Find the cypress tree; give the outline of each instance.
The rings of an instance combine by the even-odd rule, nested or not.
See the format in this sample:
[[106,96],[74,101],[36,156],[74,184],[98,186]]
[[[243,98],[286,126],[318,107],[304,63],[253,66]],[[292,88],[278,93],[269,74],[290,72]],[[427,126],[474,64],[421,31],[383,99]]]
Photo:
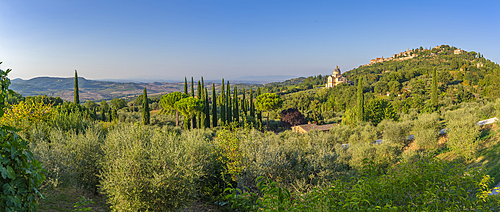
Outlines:
[[221,103],[220,107],[221,119],[221,125],[224,125],[226,122],[226,116],[225,111],[226,113],[225,106],[225,86],[224,79],[222,79],[221,92],[220,97],[221,95]]
[[205,114],[205,128],[210,128],[210,111],[209,104],[208,91],[206,87],[205,88],[205,92],[204,90],[205,96],[204,94],[205,100],[205,112],[204,110]]
[[[257,119],[259,123],[262,123],[262,113],[261,111],[257,111]],[[260,94],[261,96],[261,91],[260,87],[258,87],[257,92],[257,98]]]
[[80,103],[79,100],[79,92],[78,79],[77,70],[75,70],[75,75],[74,90],[74,102],[75,104],[79,104]]
[[359,121],[363,121],[364,119],[364,103],[363,86],[363,79],[361,76],[358,81],[357,99],[357,118]]
[[189,95],[188,90],[187,78],[185,77],[184,92],[186,95]]
[[[191,77],[191,96],[194,97],[195,97],[194,88],[194,79],[195,78]],[[192,129],[193,129],[197,126],[196,119],[197,118],[196,115],[193,115],[191,122],[192,122]]]
[[247,109],[245,95],[245,88],[243,88],[242,95],[241,108],[243,112],[243,113],[246,117],[247,113]]
[[249,106],[250,114],[251,117],[255,118],[255,109],[253,101],[253,90],[254,89],[250,88]]
[[437,110],[438,100],[437,81],[437,74],[436,67],[434,67],[432,74],[432,81],[431,102],[435,110],[436,108]]
[[111,106],[108,110],[108,121],[111,122],[112,120],[112,110]]
[[194,97],[195,97],[194,88],[194,84],[193,77],[191,77],[191,96]]
[[101,107],[101,119],[104,123],[106,120],[106,114],[105,116],[106,111],[105,111],[104,107]]
[[238,102],[239,104],[238,98],[237,85],[234,86],[233,95],[233,110],[234,122],[235,120],[238,125],[239,123],[239,111]]
[[150,123],[150,117],[149,104],[147,96],[147,91],[145,86],[143,93],[143,124],[145,125],[149,125]]
[[[197,98],[202,101],[204,101],[204,98],[202,96],[202,90],[200,81],[198,81],[197,88]],[[203,125],[202,121],[203,115],[202,117],[202,112],[198,112],[197,116],[198,128],[202,129],[202,123]]]
[[204,95],[206,94],[206,92],[204,92],[205,85],[204,84],[203,75],[201,78],[202,93],[202,95]]
[[215,85],[213,82],[212,93],[212,126],[213,128],[217,127],[218,118],[217,115],[217,105],[215,89]]
[[227,81],[226,92],[226,96],[227,100],[226,105],[226,116],[227,120],[226,120],[228,124],[232,122],[232,110],[230,91],[230,85],[229,81]]
[[112,115],[112,120],[118,121],[118,117],[117,110],[116,108],[113,108]]

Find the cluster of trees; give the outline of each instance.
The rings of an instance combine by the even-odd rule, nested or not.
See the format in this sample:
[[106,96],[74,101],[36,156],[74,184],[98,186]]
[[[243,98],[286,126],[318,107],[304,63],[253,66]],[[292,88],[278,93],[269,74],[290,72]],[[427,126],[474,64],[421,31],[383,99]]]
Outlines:
[[249,98],[246,97],[247,91],[243,88],[240,94],[236,84],[232,90],[231,96],[231,86],[229,81],[225,82],[222,78],[221,89],[218,96],[215,88],[215,84],[212,84],[212,90],[211,97],[205,84],[202,77],[198,84],[195,94],[193,77],[191,80],[191,93],[188,92],[188,85],[187,78],[185,78],[184,93],[178,92],[173,92],[161,97],[162,114],[170,111],[174,111],[176,115],[176,126],[179,126],[179,111],[184,117],[184,129],[190,129],[187,124],[189,119],[191,124],[191,129],[198,128],[213,128],[220,125],[225,126],[234,124],[240,126],[260,127],[258,124],[262,122],[262,111],[268,111],[267,125],[269,126],[269,111],[277,109],[281,107],[282,101],[278,95],[273,93],[266,93],[262,94],[259,87],[256,92],[257,98],[254,98],[254,91],[252,87],[249,92]]

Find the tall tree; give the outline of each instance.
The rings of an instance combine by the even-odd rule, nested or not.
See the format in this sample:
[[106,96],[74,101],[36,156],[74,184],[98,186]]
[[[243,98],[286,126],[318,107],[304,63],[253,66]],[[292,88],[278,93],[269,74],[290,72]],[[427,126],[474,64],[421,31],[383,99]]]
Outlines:
[[147,91],[145,86],[143,93],[143,112],[142,117],[144,126],[145,125],[149,125],[150,123],[150,117],[149,104],[147,96]]
[[[194,79],[195,78],[191,77],[191,96],[194,97],[195,97],[194,88]],[[195,119],[190,121],[193,123],[191,127],[197,127],[196,126],[196,114],[194,114],[192,118]],[[193,129],[195,128],[191,128]]]
[[[257,106],[257,121],[258,119],[259,123],[262,123],[262,111],[259,110]],[[261,91],[260,87],[258,87],[257,92],[257,97],[261,95]],[[260,124],[259,125],[260,127]]]
[[75,104],[79,104],[80,103],[79,98],[79,92],[78,79],[77,70],[75,70],[75,75],[74,90],[74,102]]
[[243,112],[243,113],[246,117],[247,113],[247,105],[245,97],[245,88],[243,88],[242,93],[242,99],[241,104],[242,102],[241,108]]
[[109,108],[108,113],[108,121],[111,122],[112,120],[112,108]]
[[175,103],[175,107],[186,117],[190,118],[191,120],[191,129],[193,129],[194,125],[194,119],[192,116],[197,112],[201,111],[203,108],[203,102],[200,100],[196,98],[192,97],[187,97],[189,98],[184,98],[179,101]]
[[195,97],[194,88],[194,81],[192,80],[194,80],[192,76],[191,79],[191,96],[194,97]]
[[267,128],[269,131],[269,111],[279,109],[282,105],[283,101],[277,94],[273,93],[265,93],[258,96],[256,104],[257,108],[261,111],[267,111]]
[[212,91],[212,126],[213,128],[217,127],[218,123],[217,125],[218,120],[217,113],[217,103],[216,98],[215,85],[213,82]]
[[180,92],[172,92],[172,93],[165,95],[162,96],[160,102],[162,108],[161,113],[165,113],[169,110],[175,110],[176,116],[176,126],[180,125],[179,124],[179,118],[178,111],[175,107],[175,103],[180,100],[188,97],[188,95]]
[[431,96],[431,102],[435,110],[436,108],[437,110],[438,101],[438,97],[437,80],[437,74],[436,67],[434,67],[432,74],[432,79]]
[[250,99],[249,100],[250,114],[251,117],[255,118],[255,108],[253,100],[253,90],[254,89],[250,88],[250,97],[249,97]]
[[[197,127],[201,129],[202,127],[203,122],[202,121],[202,117],[203,119],[202,112],[205,110],[202,110],[197,114],[196,118],[197,116]],[[202,90],[200,81],[198,81],[197,86],[197,98],[201,100],[202,101],[204,101],[204,98],[202,96]]]
[[118,121],[118,117],[117,110],[114,106],[113,108],[112,115],[112,120],[117,121]]
[[358,81],[357,99],[357,120],[359,121],[363,121],[364,119],[364,102],[363,85],[363,79],[361,76]]
[[228,124],[232,122],[233,117],[232,116],[232,108],[230,92],[230,85],[229,81],[227,81],[226,92],[226,97],[227,101],[226,102],[226,116],[227,120],[226,120]]
[[104,107],[101,106],[101,119],[104,123],[106,120],[106,114],[105,116],[106,113],[106,109],[105,111]]
[[239,113],[238,98],[237,85],[235,84],[233,92],[233,117],[235,118],[233,118],[236,123],[239,124]]
[[188,87],[187,78],[185,77],[184,92],[186,95],[189,95],[188,91]]
[[221,103],[220,107],[221,125],[224,125],[226,122],[226,116],[225,101],[226,103],[225,96],[225,84],[224,79],[222,79],[221,92],[220,97]]
[[208,91],[206,87],[205,86],[204,94],[205,92],[204,98],[205,96],[204,100],[205,99],[204,103],[205,111],[204,110],[205,116],[205,128],[210,128],[210,111],[209,102]]

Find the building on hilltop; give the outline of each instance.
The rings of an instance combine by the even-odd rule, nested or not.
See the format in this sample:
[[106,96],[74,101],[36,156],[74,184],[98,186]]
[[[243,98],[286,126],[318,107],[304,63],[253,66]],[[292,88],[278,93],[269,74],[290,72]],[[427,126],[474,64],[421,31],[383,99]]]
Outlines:
[[467,51],[465,51],[460,48],[455,50],[454,49],[454,54],[460,54],[465,52]]
[[334,70],[332,75],[328,77],[327,85],[324,87],[329,88],[333,87],[341,83],[352,83],[349,81],[343,75],[342,77],[340,69],[337,65],[336,68]]

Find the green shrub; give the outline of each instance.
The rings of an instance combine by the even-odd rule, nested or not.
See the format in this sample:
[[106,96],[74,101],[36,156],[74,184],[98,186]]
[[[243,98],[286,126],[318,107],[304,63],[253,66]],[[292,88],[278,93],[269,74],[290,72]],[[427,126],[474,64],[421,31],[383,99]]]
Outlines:
[[405,146],[408,142],[408,137],[410,133],[411,127],[411,121],[399,122],[394,122],[390,121],[392,122],[387,122],[384,127],[383,138],[384,143],[387,142],[391,142],[397,144],[401,147]]
[[449,112],[445,114],[447,122],[447,126],[449,129],[448,134],[447,147],[454,152],[468,161],[473,159],[477,153],[478,147],[478,139],[480,134],[479,127],[475,124],[478,120],[471,110],[465,108],[454,111]]
[[103,146],[104,156],[102,160],[103,170],[101,176],[101,189],[109,197],[108,201],[112,206],[112,211],[172,211],[188,203],[195,198],[199,180],[206,176],[203,172],[210,161],[211,147],[205,139],[211,137],[211,133],[204,133],[200,129],[178,135],[171,132],[154,130],[148,127],[137,125],[120,125],[108,133]]
[[364,164],[362,176],[348,181],[335,180],[331,182],[332,186],[317,187],[307,192],[301,193],[293,192],[282,186],[273,179],[264,179],[258,178],[256,182],[260,193],[245,192],[241,195],[236,195],[237,191],[227,188],[227,199],[234,207],[250,211],[380,211],[467,211],[471,210],[486,211],[499,211],[500,199],[496,196],[488,194],[488,186],[491,182],[491,178],[477,169],[470,169],[461,164],[425,158],[410,162],[404,162],[388,170],[386,174],[379,175],[369,161]]
[[34,128],[30,136],[32,139],[31,148],[36,158],[41,161],[43,165],[49,172],[47,175],[47,180],[44,186],[54,187],[67,186],[78,186],[92,192],[97,193],[97,188],[99,181],[98,174],[101,169],[99,162],[103,155],[102,148],[104,137],[101,132],[101,127],[98,123],[88,127],[85,131],[78,134],[74,131],[65,132],[61,129],[54,128],[50,131],[48,136],[44,135],[39,128]]
[[413,126],[413,132],[415,137],[415,141],[418,147],[423,149],[432,150],[437,148],[437,140],[439,135],[439,131],[441,127],[439,115],[436,112],[431,114],[422,114],[414,121]]

